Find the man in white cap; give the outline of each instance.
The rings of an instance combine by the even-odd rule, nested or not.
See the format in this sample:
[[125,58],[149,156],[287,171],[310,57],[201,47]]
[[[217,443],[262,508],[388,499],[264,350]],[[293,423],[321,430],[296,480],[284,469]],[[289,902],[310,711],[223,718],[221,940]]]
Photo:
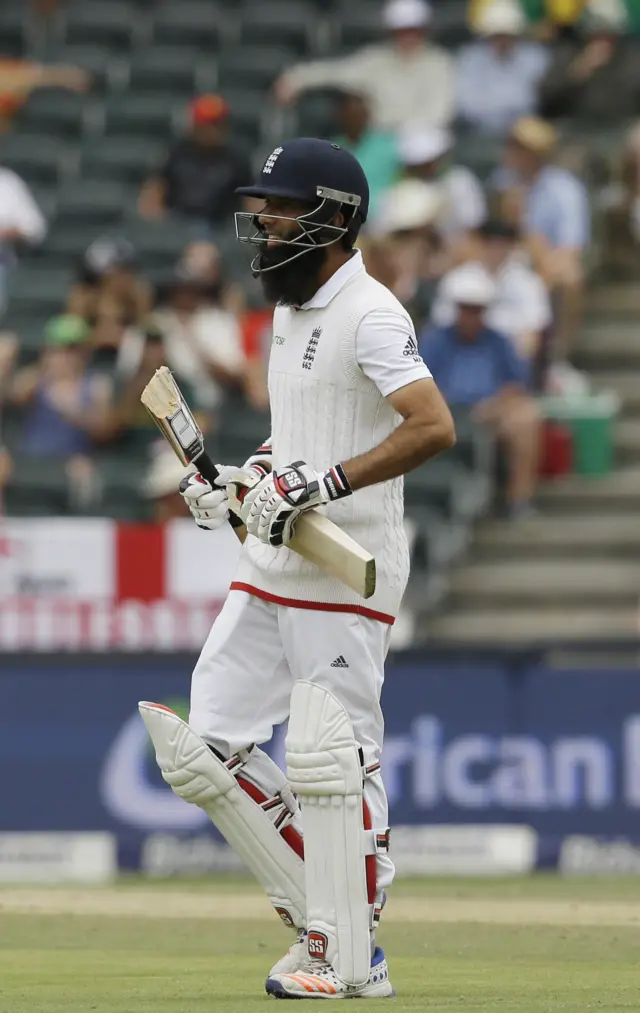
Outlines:
[[388,38],[378,44],[365,47],[346,57],[301,64],[290,69],[276,81],[275,96],[281,104],[290,104],[303,91],[315,88],[355,88],[371,95],[373,123],[379,128],[395,130],[406,121],[420,119],[425,123],[441,126],[450,123],[454,113],[454,62],[447,52],[430,41],[428,33],[432,17],[431,6],[424,0],[388,0],[383,9],[382,22]]
[[519,4],[513,0],[493,0],[480,9],[473,26],[480,39],[459,51],[456,70],[456,95],[457,113],[466,124],[478,130],[499,134],[505,133],[519,116],[534,112],[536,107],[538,86],[547,69],[549,58],[547,50],[540,44],[524,40],[522,36],[526,26],[525,18]]
[[399,133],[399,153],[406,175],[437,186],[441,197],[441,206],[437,219],[437,226],[446,243],[451,245],[479,226],[486,216],[486,202],[481,183],[469,168],[453,164],[451,158],[454,141],[452,135],[447,130],[422,124],[407,124]]
[[456,306],[456,318],[452,326],[429,329],[420,339],[420,351],[428,360],[434,377],[449,406],[492,427],[505,450],[509,472],[506,492],[508,515],[511,520],[523,520],[532,513],[531,503],[537,481],[540,438],[540,419],[536,403],[528,390],[530,381],[528,363],[517,352],[512,341],[505,335],[487,325],[485,317],[496,295],[495,284],[485,269],[479,264],[465,264],[449,274],[445,296]]

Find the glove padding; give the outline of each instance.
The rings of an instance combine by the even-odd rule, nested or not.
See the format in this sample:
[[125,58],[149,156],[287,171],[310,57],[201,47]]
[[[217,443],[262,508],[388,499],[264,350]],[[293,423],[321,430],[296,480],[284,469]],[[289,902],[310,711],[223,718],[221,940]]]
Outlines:
[[266,472],[263,467],[245,467],[241,469],[231,466],[216,465],[219,475],[213,487],[198,471],[185,476],[180,483],[179,490],[198,527],[207,530],[215,530],[229,520],[230,505],[229,501],[228,486],[233,483],[235,487],[262,478]]
[[350,494],[351,489],[340,465],[325,472],[317,472],[302,461],[298,461],[266,476],[255,486],[246,493],[242,502],[241,515],[250,534],[273,546],[287,545],[293,536],[295,523],[301,513]]
[[198,527],[207,530],[213,530],[225,524],[229,518],[229,506],[226,485],[221,488],[214,487],[197,471],[184,477],[180,483],[179,490],[193,517]]

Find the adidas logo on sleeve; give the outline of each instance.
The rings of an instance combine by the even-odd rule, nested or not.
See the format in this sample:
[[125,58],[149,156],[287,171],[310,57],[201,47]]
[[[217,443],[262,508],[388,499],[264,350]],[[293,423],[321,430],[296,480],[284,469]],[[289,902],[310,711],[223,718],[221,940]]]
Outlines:
[[403,356],[412,358],[414,362],[419,363],[423,361],[420,354],[416,338],[412,335],[408,339],[403,352]]
[[340,655],[332,662],[330,667],[341,668],[348,668],[349,665],[344,656]]

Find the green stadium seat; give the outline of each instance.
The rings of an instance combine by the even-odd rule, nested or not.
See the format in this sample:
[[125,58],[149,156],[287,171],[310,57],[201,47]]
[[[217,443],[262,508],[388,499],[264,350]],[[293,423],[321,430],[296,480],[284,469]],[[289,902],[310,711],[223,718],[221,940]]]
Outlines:
[[110,96],[105,103],[104,116],[104,129],[107,134],[132,134],[136,136],[167,138],[173,133],[176,120],[176,104],[163,95],[138,95],[124,94]]
[[136,20],[139,14],[133,4],[119,0],[83,0],[71,5],[64,16],[64,40],[70,44],[95,44],[107,46],[115,50],[128,50],[132,43],[136,28]]
[[19,126],[26,131],[34,133],[38,132],[47,133],[58,137],[75,138],[81,134],[84,128],[84,117],[90,101],[82,96],[62,89],[45,89],[33,93],[19,114],[18,121]]
[[444,4],[434,6],[433,33],[435,38],[438,43],[449,48],[457,48],[471,39],[472,35],[468,25],[468,7],[467,0],[449,0]]
[[16,172],[29,184],[36,183],[52,184],[58,182],[69,160],[69,150],[63,142],[46,134],[25,134],[19,133],[0,136],[0,162],[3,166]]
[[313,49],[315,38],[316,19],[314,10],[295,0],[271,0],[267,3],[253,1],[242,8],[241,33],[242,42],[249,45],[273,43],[291,48],[299,57],[305,55]]
[[26,15],[25,4],[17,3],[10,5],[5,3],[0,11],[0,34],[2,53],[4,57],[19,57],[24,56],[28,48]]
[[128,193],[126,187],[121,183],[102,180],[78,180],[66,185],[60,192],[58,203],[57,223],[93,223],[97,229],[119,222],[127,205]]
[[472,473],[455,462],[438,458],[407,474],[404,481],[405,501],[408,507],[430,507],[449,519],[471,519],[479,515],[487,506],[491,491],[491,482],[487,476]]
[[198,74],[198,62],[201,55],[196,48],[183,46],[160,45],[143,49],[131,57],[129,87],[134,93],[168,90],[190,95],[199,89],[197,84]]
[[193,238],[189,227],[173,220],[152,222],[137,218],[128,220],[122,230],[122,234],[126,236],[135,248],[136,254],[143,269],[151,271],[165,269],[174,265],[180,257],[184,248]]
[[368,3],[353,3],[349,2],[336,13],[333,26],[333,32],[338,44],[339,49],[350,51],[382,41],[383,33],[380,11]]
[[81,176],[86,179],[112,180],[135,183],[140,183],[155,169],[160,165],[165,153],[165,145],[150,138],[127,136],[94,137],[86,141],[81,153]]
[[170,45],[189,45],[208,52],[217,51],[225,42],[224,19],[216,8],[209,2],[193,2],[193,0],[178,0],[178,2],[166,3],[159,7],[154,15],[153,36],[155,42]]
[[71,44],[73,45],[59,45],[48,49],[46,53],[46,63],[79,67],[89,72],[92,78],[91,91],[102,90],[115,83],[116,78],[113,52],[107,46],[93,45]]
[[[2,329],[15,333],[20,338],[19,361],[23,365],[32,360],[41,347],[44,327],[50,315],[47,306],[27,305],[25,301],[15,303],[10,300],[8,309],[2,319]],[[5,434],[3,417],[3,436]]]
[[267,91],[278,75],[295,61],[295,53],[290,49],[280,46],[227,46],[218,58],[219,87],[222,92],[231,87],[245,87]]
[[69,496],[66,476],[63,461],[49,457],[14,454],[14,469],[5,493],[5,507],[8,515],[31,516],[59,516],[69,513]]
[[455,161],[459,164],[469,167],[484,183],[499,163],[504,147],[504,140],[487,134],[461,133],[456,140],[454,155]]
[[265,101],[264,96],[260,91],[225,88],[222,94],[229,105],[230,111],[229,123],[231,135],[234,141],[252,146],[259,141],[262,130],[262,119]]
[[72,223],[63,221],[59,225],[55,223],[40,250],[40,256],[53,264],[75,269],[80,261],[83,253],[96,238],[96,227],[94,222],[86,223],[82,222]]
[[44,318],[62,312],[73,276],[69,269],[57,267],[40,267],[28,262],[21,264],[11,278],[8,321],[11,314],[28,314]]

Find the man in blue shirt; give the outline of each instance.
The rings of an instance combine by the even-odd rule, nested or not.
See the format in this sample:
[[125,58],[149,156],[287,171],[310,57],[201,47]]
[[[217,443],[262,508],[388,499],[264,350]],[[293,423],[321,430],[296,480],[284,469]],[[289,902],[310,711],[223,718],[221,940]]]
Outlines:
[[550,162],[557,140],[554,127],[537,117],[529,116],[517,120],[510,132],[502,164],[492,178],[492,185],[502,196],[502,215],[523,227],[532,264],[557,299],[556,357],[565,358],[570,350],[582,315],[584,280],[582,257],[590,241],[591,225],[588,193],[582,181],[565,169]]
[[486,326],[485,314],[495,295],[495,284],[483,267],[477,264],[466,264],[452,272],[448,279],[448,292],[456,307],[456,321],[452,326],[428,329],[420,338],[420,351],[449,407],[468,409],[472,417],[491,426],[505,448],[509,474],[507,490],[508,513],[511,518],[520,519],[529,515],[537,478],[540,436],[540,420],[536,402],[529,393],[529,369],[527,361],[521,357],[508,337]]

